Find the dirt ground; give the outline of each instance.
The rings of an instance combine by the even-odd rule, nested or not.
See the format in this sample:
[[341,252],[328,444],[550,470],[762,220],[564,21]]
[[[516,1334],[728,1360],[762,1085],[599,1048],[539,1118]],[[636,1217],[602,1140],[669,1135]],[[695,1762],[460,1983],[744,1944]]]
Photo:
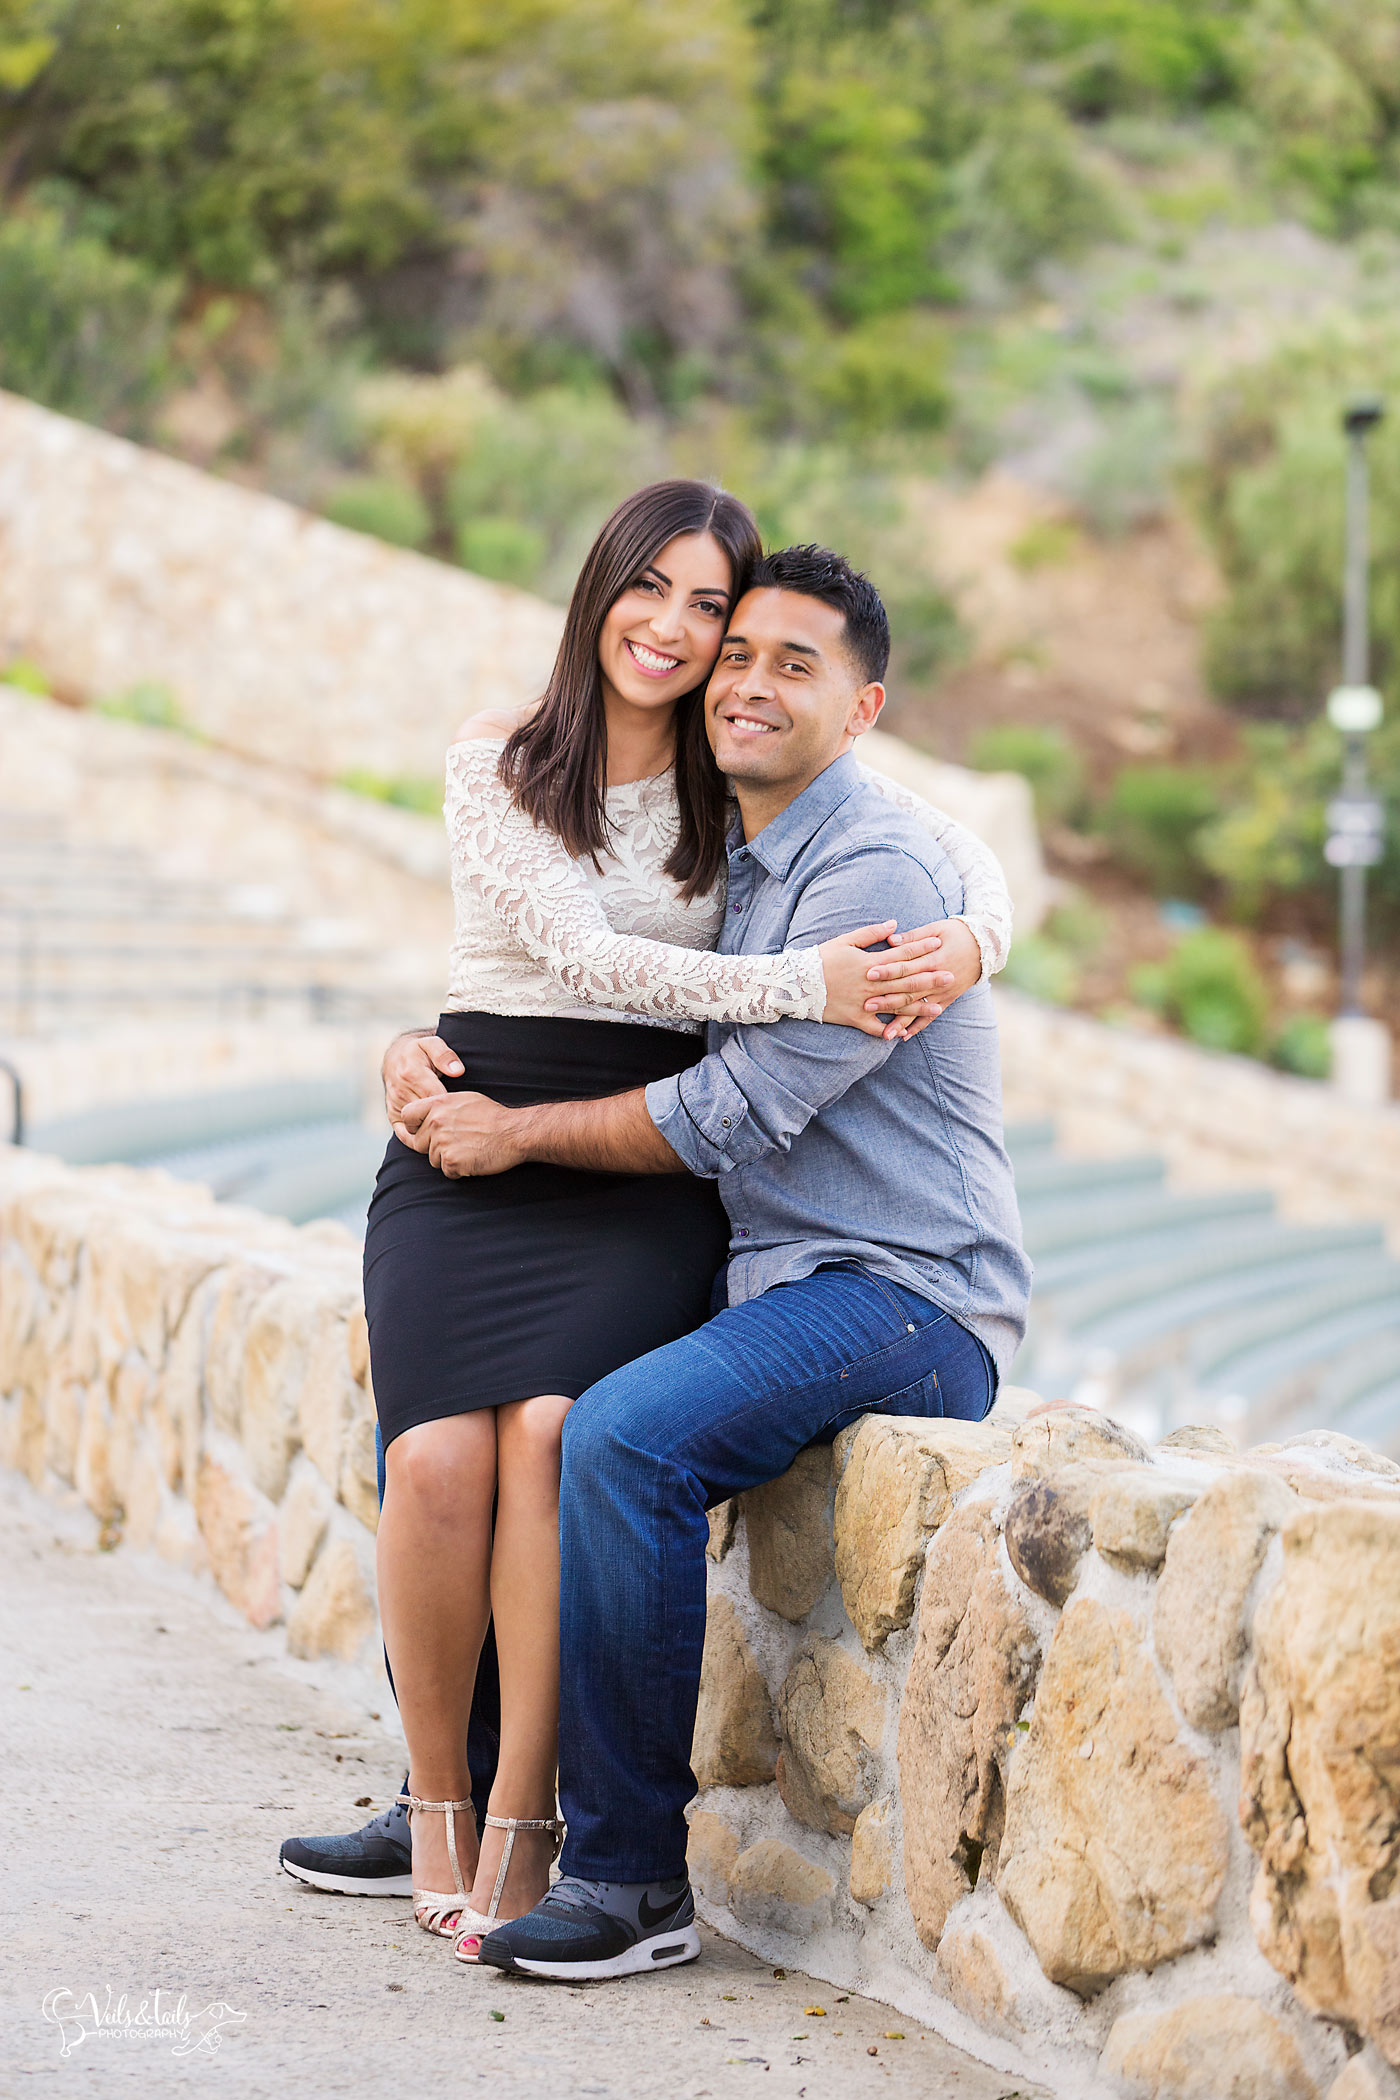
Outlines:
[[[406,1899],[357,1900],[312,1892],[279,1873],[276,1848],[284,1835],[349,1828],[396,1789],[402,1768],[393,1743],[356,1700],[324,1691],[219,1603],[160,1566],[95,1551],[87,1535],[24,1488],[0,1489],[0,1737],[9,1806],[0,1988],[0,2094],[127,2096],[191,2091],[231,2100],[479,2093],[503,2100],[740,2100],[855,2100],[864,2094],[925,2100],[1040,2100],[1041,2091],[984,2068],[890,2008],[772,1968],[707,1932],[700,1963],[660,1975],[585,1988],[547,1986],[461,1968],[445,1943],[416,1930]],[[164,2012],[186,1999],[192,2042],[213,2027],[219,2040],[177,2057],[171,2035],[54,2021],[93,1994],[98,2011],[153,2002]]]

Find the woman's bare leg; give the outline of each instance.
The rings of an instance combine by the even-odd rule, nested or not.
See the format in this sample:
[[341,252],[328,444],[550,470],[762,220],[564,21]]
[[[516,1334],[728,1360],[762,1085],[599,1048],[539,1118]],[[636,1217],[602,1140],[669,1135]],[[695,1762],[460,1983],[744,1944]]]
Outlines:
[[[411,1792],[427,1800],[470,1799],[467,1732],[477,1664],[490,1613],[491,1524],[497,1465],[497,1410],[486,1408],[409,1428],[392,1441],[386,1453],[386,1489],[377,1542],[380,1615],[410,1757]],[[445,1893],[454,1889],[443,1814],[422,1814],[411,1821],[414,1887]],[[456,1846],[464,1883],[471,1888],[477,1863],[476,1819],[468,1809],[455,1815]]]
[[[558,1512],[561,1431],[571,1401],[558,1396],[545,1396],[497,1408],[498,1501],[491,1567],[491,1594],[501,1678],[501,1742],[497,1774],[490,1798],[491,1814],[532,1820],[555,1815],[559,1676],[559,1567]],[[554,1843],[547,1833],[518,1832],[498,1914],[505,1920],[525,1913],[546,1893]],[[485,1830],[472,1907],[487,1911],[506,1838],[504,1830]]]

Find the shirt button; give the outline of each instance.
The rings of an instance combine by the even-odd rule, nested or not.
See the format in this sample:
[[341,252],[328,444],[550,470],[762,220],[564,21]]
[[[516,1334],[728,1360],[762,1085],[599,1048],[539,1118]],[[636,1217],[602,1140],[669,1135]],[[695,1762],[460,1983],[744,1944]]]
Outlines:
[[731,908],[736,915],[741,913],[743,909],[743,905],[737,901]]
[[736,1237],[741,1238],[746,1238],[750,1236],[748,1228],[736,1228]]
[[722,1127],[726,1129],[730,1128],[731,1126],[732,1119],[726,1116],[721,1119]]

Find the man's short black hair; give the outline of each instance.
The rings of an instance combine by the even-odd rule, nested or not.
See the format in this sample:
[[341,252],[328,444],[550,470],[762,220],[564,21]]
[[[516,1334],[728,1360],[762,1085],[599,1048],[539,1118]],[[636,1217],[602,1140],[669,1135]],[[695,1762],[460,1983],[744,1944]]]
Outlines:
[[775,588],[814,598],[837,609],[844,617],[846,643],[864,684],[883,680],[891,652],[889,623],[881,597],[869,579],[837,552],[812,544],[779,549],[764,556],[751,571],[746,589]]

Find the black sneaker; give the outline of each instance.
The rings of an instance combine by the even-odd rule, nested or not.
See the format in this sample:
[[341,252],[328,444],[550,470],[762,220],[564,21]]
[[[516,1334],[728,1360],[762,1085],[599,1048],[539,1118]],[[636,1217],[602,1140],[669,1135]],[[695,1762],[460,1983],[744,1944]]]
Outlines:
[[407,1809],[397,1802],[351,1834],[289,1839],[282,1844],[279,1855],[281,1866],[291,1877],[320,1890],[356,1895],[407,1896],[412,1894],[411,1849]]
[[654,1904],[648,1888],[623,1917],[606,1908],[599,1884],[563,1877],[531,1912],[496,1929],[483,1940],[478,1957],[481,1963],[546,1979],[574,1981],[620,1977],[694,1961],[701,1953],[689,1880],[681,1876],[672,1895]]

